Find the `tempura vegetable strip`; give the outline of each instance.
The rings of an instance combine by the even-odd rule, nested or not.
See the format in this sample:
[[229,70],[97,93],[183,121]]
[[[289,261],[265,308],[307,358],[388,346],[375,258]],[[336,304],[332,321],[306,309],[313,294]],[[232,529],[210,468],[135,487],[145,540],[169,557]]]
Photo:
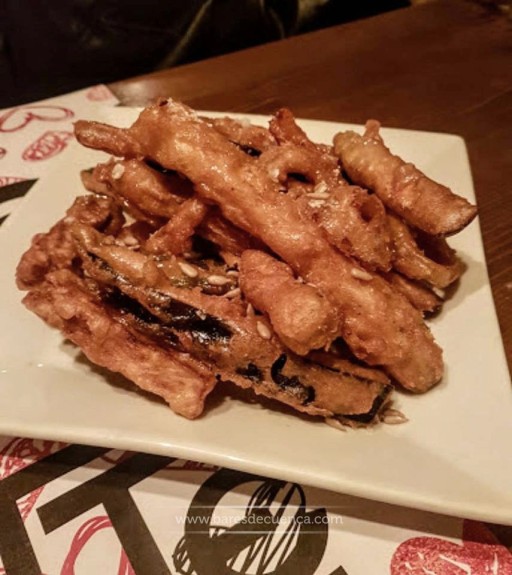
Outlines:
[[97,292],[91,291],[85,281],[66,268],[46,274],[45,281],[25,296],[23,303],[51,326],[59,329],[67,339],[78,345],[88,358],[96,364],[122,374],[143,389],[163,397],[175,412],[190,419],[198,417],[203,412],[205,399],[216,383],[215,374],[208,365],[193,359],[188,354],[169,348],[164,337],[154,338],[129,324],[129,314],[105,304]]
[[256,155],[267,149],[276,145],[276,141],[268,129],[258,126],[252,124],[248,121],[246,122],[233,119],[228,117],[222,118],[204,118],[204,120],[232,142],[236,144],[248,153]]
[[436,311],[442,306],[443,300],[430,289],[424,285],[395,272],[389,272],[384,274],[385,279],[393,286],[401,292],[411,303],[414,307],[424,314],[428,313],[432,313]]
[[[462,262],[456,256],[455,251],[450,248],[444,238],[424,237],[427,246],[420,246],[409,227],[397,216],[389,214],[388,219],[393,245],[393,268],[409,278],[424,281],[435,287],[445,288],[459,278],[463,270]],[[437,252],[430,257],[425,252],[424,247],[429,247],[431,252]],[[440,261],[433,259],[436,255]]]
[[208,212],[208,207],[199,199],[194,197],[187,200],[179,206],[175,213],[165,225],[152,234],[143,246],[145,251],[156,254],[160,253],[163,254],[169,253],[179,255],[192,250],[192,237],[196,229],[204,219]]
[[57,222],[48,232],[36,234],[32,239],[30,247],[23,255],[17,267],[16,280],[19,289],[28,290],[36,286],[43,281],[46,274],[55,270],[71,267],[73,261],[76,256],[76,247],[70,232],[70,226],[76,222],[82,223],[110,234],[118,233],[126,221],[119,207],[110,198],[88,195],[77,197],[66,213],[65,217]]
[[256,250],[246,250],[242,255],[240,263],[240,287],[246,299],[257,309],[268,314],[273,328],[283,343],[298,355],[305,355],[311,350],[326,347],[335,338],[339,321],[329,303],[316,289],[294,278],[292,270],[287,265],[264,253]]
[[247,249],[265,249],[265,246],[258,240],[233,224],[224,218],[215,206],[211,206],[208,214],[197,230],[199,236],[210,241],[221,249],[235,256],[239,256]]
[[173,216],[180,204],[193,195],[191,184],[176,174],[162,174],[155,170],[139,159],[130,159],[128,160],[112,160],[107,163],[99,164],[94,168],[93,175],[98,181],[103,183],[107,186],[108,194],[137,208],[147,216],[167,219]]
[[392,154],[384,144],[378,132],[379,124],[375,121],[368,121],[366,133],[362,136],[352,131],[348,131],[337,134],[334,139],[335,150],[341,161],[345,171],[353,182],[374,191],[386,205],[412,225],[432,235],[450,235],[463,229],[476,215],[477,209],[464,198],[453,193],[449,188],[433,181],[413,165]]

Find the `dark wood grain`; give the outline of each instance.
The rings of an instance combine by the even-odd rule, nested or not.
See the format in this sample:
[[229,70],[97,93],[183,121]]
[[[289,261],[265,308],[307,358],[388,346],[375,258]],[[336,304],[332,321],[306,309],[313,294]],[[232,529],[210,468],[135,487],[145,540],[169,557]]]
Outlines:
[[478,200],[480,218],[492,287],[510,369],[512,364],[512,26],[505,16],[474,3],[461,0],[441,1],[399,11],[217,58],[113,84],[111,88],[125,105],[143,105],[160,96],[172,96],[200,109],[268,113],[283,105],[291,107],[297,116],[361,123],[374,116],[388,126],[455,133],[466,138]]

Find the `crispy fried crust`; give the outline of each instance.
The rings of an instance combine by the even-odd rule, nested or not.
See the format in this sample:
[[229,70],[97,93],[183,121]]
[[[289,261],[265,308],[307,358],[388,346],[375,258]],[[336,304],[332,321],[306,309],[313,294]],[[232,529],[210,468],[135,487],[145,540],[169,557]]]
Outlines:
[[240,262],[240,287],[247,300],[257,309],[268,314],[273,328],[286,346],[299,355],[305,355],[311,350],[322,348],[329,345],[336,335],[337,327],[337,318],[327,300],[314,288],[295,279],[289,266],[262,252],[254,250],[246,250],[242,255]]
[[111,199],[88,195],[78,197],[67,211],[65,217],[54,225],[49,232],[35,235],[27,252],[23,255],[17,267],[16,278],[18,288],[24,290],[30,289],[43,281],[46,274],[52,270],[71,267],[76,253],[76,248],[70,234],[70,225],[76,222],[87,224],[96,229],[101,229],[109,233],[115,233],[120,230],[125,220],[120,209]]
[[116,314],[96,297],[86,284],[70,271],[64,269],[48,273],[44,281],[24,297],[23,304],[47,323],[61,331],[63,335],[77,345],[93,363],[122,374],[145,390],[161,396],[176,413],[191,419],[198,417],[203,411],[205,398],[215,385],[215,375],[207,366],[176,352],[172,352],[130,328],[122,314]]
[[[463,264],[457,257],[454,250],[449,247],[445,239],[441,237],[434,237],[419,233],[414,233],[397,215],[389,214],[388,219],[393,245],[393,268],[410,279],[424,281],[434,287],[443,288],[447,287],[459,278],[463,271]],[[426,250],[431,254],[427,255]]]
[[431,313],[435,312],[442,306],[443,300],[425,285],[410,279],[396,272],[389,272],[385,274],[386,280],[397,289],[410,301],[413,306],[425,315]]
[[313,143],[296,123],[290,111],[282,108],[273,117],[270,123],[270,130],[281,145],[265,152],[260,158],[260,162],[265,162],[267,170],[271,173],[275,171],[280,182],[285,182],[290,174],[306,176],[314,186],[308,189],[305,185],[294,186],[301,210],[308,217],[314,220],[323,230],[331,244],[348,255],[354,257],[372,269],[389,270],[391,266],[391,253],[390,236],[384,207],[379,198],[356,186],[349,185],[341,176],[338,159],[335,155],[332,147]]
[[170,218],[168,222],[154,233],[150,237],[144,244],[144,248],[148,253],[162,254],[171,253],[178,255],[191,250],[192,246],[192,237],[196,229],[204,219],[208,212],[208,207],[200,200],[196,198],[190,198],[180,205],[175,214]]
[[263,151],[276,145],[276,141],[271,132],[263,127],[253,125],[249,122],[243,122],[227,117],[222,118],[205,118],[204,120],[229,140],[242,148],[243,150],[253,154],[261,153]]
[[455,194],[448,188],[431,180],[413,165],[392,154],[384,144],[378,132],[379,126],[378,122],[372,120],[367,123],[366,135],[361,136],[351,131],[339,133],[334,138],[335,151],[342,163],[344,169],[352,181],[374,191],[386,205],[412,225],[432,235],[449,235],[458,232],[471,222],[478,210],[465,199]]

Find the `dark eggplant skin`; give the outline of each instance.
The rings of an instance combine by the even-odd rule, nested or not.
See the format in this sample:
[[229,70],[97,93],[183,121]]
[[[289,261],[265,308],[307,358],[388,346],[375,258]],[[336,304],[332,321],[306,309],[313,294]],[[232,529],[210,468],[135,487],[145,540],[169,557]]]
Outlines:
[[[298,356],[286,348],[273,335],[268,341],[258,335],[257,322],[241,316],[218,315],[217,309],[227,309],[214,304],[219,296],[205,294],[198,301],[190,287],[178,287],[170,280],[166,286],[137,285],[97,254],[85,249],[82,253],[84,270],[100,291],[104,302],[116,308],[132,327],[153,338],[156,343],[187,354],[199,361],[212,365],[220,380],[230,380],[242,387],[250,388],[255,392],[288,404],[298,410],[314,415],[321,415],[360,425],[370,424],[375,421],[391,390],[391,386],[354,374]],[[362,389],[357,400],[343,398],[343,380],[347,377]],[[333,385],[337,385],[339,376],[340,395],[335,396]],[[242,353],[239,346],[241,340],[245,341]]]
[[[216,342],[227,343],[233,334],[229,326],[214,316],[205,313],[187,304],[171,298],[166,294],[158,293],[159,299],[166,302],[158,306],[157,304],[145,307],[135,299],[128,296],[116,288],[105,289],[102,298],[105,303],[130,314],[145,326],[157,326],[170,332],[168,338],[173,330],[180,332],[189,332],[199,343],[207,345]],[[179,341],[178,337],[174,336],[177,344]],[[158,312],[156,316],[152,311]]]
[[315,389],[311,386],[305,385],[300,381],[299,377],[295,375],[291,377],[285,376],[282,372],[288,358],[284,352],[276,359],[271,368],[271,375],[272,379],[276,384],[285,389],[294,395],[305,405],[315,400]]
[[389,397],[394,387],[391,384],[384,386],[380,394],[376,397],[374,401],[371,409],[367,413],[343,415],[342,417],[349,420],[354,422],[365,425],[372,423],[376,419],[377,415]]

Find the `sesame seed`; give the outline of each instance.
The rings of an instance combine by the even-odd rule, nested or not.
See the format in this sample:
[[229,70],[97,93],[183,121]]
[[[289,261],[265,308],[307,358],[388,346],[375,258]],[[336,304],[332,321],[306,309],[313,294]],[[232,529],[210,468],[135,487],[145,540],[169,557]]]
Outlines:
[[357,268],[352,268],[351,270],[351,274],[354,278],[359,279],[365,281],[371,281],[373,278],[373,276],[365,270]]
[[445,299],[446,295],[444,290],[435,286],[431,286],[430,290],[431,289],[437,297],[443,300]]
[[310,199],[317,200],[326,200],[330,198],[330,196],[328,192],[324,191],[320,192],[318,191],[309,192],[307,197]]
[[241,292],[240,288],[234,288],[226,293],[224,296],[225,297],[229,299],[231,299],[237,297],[241,294]]
[[139,242],[138,241],[133,235],[128,235],[123,238],[123,243],[127,246],[134,246],[138,245]]
[[400,411],[396,409],[388,408],[380,414],[380,419],[383,423],[393,425],[405,423],[410,420]]
[[207,277],[207,280],[210,285],[219,286],[223,286],[230,282],[230,279],[226,277],[218,275],[211,275]]
[[254,314],[254,309],[252,305],[252,304],[249,303],[247,306],[246,311],[246,315],[247,317],[255,315]]
[[239,272],[237,270],[231,269],[233,270],[228,270],[226,273],[226,275],[234,277],[238,277],[239,276]]
[[257,320],[256,325],[256,326],[258,333],[262,338],[267,340],[271,339],[272,335],[272,333],[268,326],[262,322]]
[[268,171],[268,173],[271,179],[277,182],[279,179],[279,173],[280,173],[278,168],[273,168]]
[[111,177],[115,180],[116,180],[120,179],[123,175],[125,171],[125,167],[121,164],[117,162],[112,169],[111,173]]
[[347,430],[346,426],[339,420],[333,417],[328,417],[326,418],[325,419],[325,423],[330,426],[340,431],[342,431],[346,432]]
[[187,276],[191,278],[194,278],[198,276],[198,271],[191,265],[187,263],[183,262],[178,262],[178,265],[183,273]]
[[316,184],[313,190],[314,193],[322,193],[327,192],[328,188],[327,184],[323,181],[320,181],[320,182]]
[[313,199],[308,202],[309,206],[316,209],[316,208],[320,208],[324,206],[325,202],[325,200],[319,199]]

